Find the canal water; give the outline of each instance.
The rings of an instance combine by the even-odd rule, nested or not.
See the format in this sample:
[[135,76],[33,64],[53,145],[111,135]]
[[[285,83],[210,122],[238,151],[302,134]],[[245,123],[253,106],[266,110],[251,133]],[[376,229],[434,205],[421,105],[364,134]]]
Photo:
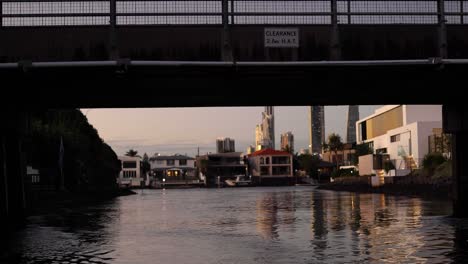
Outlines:
[[26,227],[10,239],[0,256],[1,263],[135,263],[303,263],[447,263],[451,262],[464,263],[468,260],[468,221],[448,217],[451,213],[451,203],[447,201],[428,201],[417,198],[379,194],[363,194],[317,190],[304,186],[300,187],[269,187],[218,189],[198,189],[138,190],[136,195],[122,197],[96,205],[70,209],[63,208],[56,212],[37,215],[28,218]]

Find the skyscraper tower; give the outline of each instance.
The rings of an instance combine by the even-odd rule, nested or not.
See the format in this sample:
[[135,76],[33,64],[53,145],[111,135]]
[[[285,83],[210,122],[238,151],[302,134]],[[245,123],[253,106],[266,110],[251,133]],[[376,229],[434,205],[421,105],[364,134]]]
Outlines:
[[359,119],[359,106],[357,105],[349,105],[348,109],[347,124],[346,143],[351,143],[356,142],[356,123]]
[[228,138],[218,138],[216,141],[217,153],[222,153],[235,152],[235,143],[234,139]]
[[322,146],[325,141],[325,123],[324,110],[324,106],[311,106],[310,109],[309,122],[310,126],[309,145],[310,151],[313,155],[313,153],[322,153]]
[[268,136],[265,137],[270,141],[270,148],[275,149],[275,137],[274,118],[274,110],[273,106],[266,106],[265,109],[265,115],[264,120],[268,122],[266,123],[269,125],[264,125],[264,130],[265,128],[264,134]]
[[290,131],[283,134],[281,134],[281,150],[287,150],[291,153],[294,153],[294,135]]
[[266,148],[270,148],[275,149],[274,121],[274,108],[271,106],[267,106],[262,114],[262,123],[256,126],[256,150],[258,150]]

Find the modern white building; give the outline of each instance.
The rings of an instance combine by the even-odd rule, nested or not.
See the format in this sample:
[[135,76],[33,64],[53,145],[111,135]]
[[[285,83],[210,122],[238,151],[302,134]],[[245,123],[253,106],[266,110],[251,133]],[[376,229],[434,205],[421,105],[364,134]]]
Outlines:
[[[358,144],[367,143],[373,148],[375,154],[387,154],[386,158],[390,160],[395,169],[386,171],[384,176],[402,176],[408,174],[413,169],[417,168],[422,165],[422,160],[429,151],[429,136],[433,134],[433,129],[442,127],[442,105],[387,105],[375,110],[375,113],[356,122],[356,140]],[[369,171],[368,168],[362,171]],[[361,168],[359,173],[362,175]]]
[[141,157],[119,156],[118,158],[121,162],[122,168],[119,174],[119,177],[117,181],[120,187],[142,187],[144,184],[144,178],[142,174],[141,165]]

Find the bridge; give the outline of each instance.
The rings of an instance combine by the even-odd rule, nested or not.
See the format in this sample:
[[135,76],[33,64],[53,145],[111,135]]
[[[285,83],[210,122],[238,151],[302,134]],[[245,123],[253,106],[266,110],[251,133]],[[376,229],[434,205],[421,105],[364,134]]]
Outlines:
[[[468,110],[459,85],[468,82],[468,1],[443,0],[387,1],[361,0],[196,0],[138,0],[79,1],[75,0],[0,0],[0,79],[5,90],[0,98],[5,129],[1,129],[2,145],[0,156],[3,166],[0,175],[1,212],[12,218],[22,214],[24,200],[21,194],[24,157],[21,145],[27,126],[28,111],[38,108],[71,107],[91,108],[100,107],[155,107],[344,104],[443,104],[444,131],[453,134],[454,215],[467,217],[468,213],[463,207],[468,201],[468,167],[465,161],[468,147]],[[267,31],[297,32],[294,45],[278,47],[267,42]]]

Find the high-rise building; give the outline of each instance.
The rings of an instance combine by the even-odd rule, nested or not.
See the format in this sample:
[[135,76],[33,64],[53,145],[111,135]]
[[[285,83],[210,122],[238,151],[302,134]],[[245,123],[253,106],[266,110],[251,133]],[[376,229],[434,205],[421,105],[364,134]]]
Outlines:
[[250,145],[251,146],[247,147],[247,153],[248,155],[255,152],[256,150],[254,146]]
[[292,133],[293,132],[287,132],[283,134],[281,134],[281,150],[286,151],[286,150],[290,152],[290,153],[294,153],[294,137]]
[[356,123],[359,119],[359,106],[357,105],[349,105],[348,109],[347,124],[346,141],[347,143],[351,143],[356,142]]
[[256,150],[262,150],[260,149],[270,148],[275,149],[274,116],[274,110],[272,106],[267,106],[262,114],[262,123],[256,126]]
[[234,139],[228,138],[218,138],[216,141],[217,153],[224,153],[231,152],[235,152],[235,143]]
[[309,123],[310,125],[309,146],[311,153],[322,153],[322,146],[325,141],[325,123],[324,110],[324,106],[311,106],[310,108]]
[[255,148],[256,150],[260,150],[263,143],[263,132],[262,125],[260,124],[258,125],[256,125],[255,136]]

